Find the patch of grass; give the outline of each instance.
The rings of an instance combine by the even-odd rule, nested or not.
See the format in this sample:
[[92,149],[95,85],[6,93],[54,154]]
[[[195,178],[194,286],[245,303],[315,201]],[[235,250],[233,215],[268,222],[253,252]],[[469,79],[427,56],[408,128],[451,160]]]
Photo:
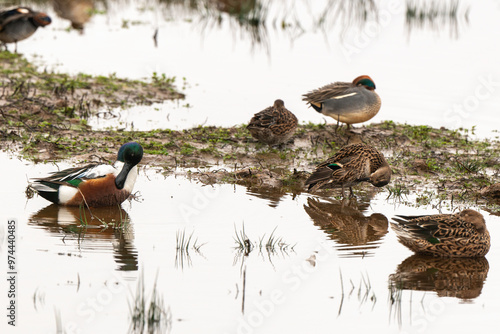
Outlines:
[[396,200],[401,200],[405,197],[406,198],[409,193],[409,190],[403,183],[399,182],[395,182],[395,184],[393,185],[387,186],[387,189],[389,193],[387,199],[392,198]]
[[190,144],[189,143],[186,143],[182,144],[179,154],[186,156],[192,155],[196,150],[196,148]]
[[403,133],[411,139],[415,140],[420,142],[425,141],[430,139],[430,135],[432,128],[428,126],[424,125],[420,126],[409,126],[405,125],[403,128]]
[[176,77],[167,77],[165,73],[163,73],[159,75],[155,72],[154,71],[151,79],[153,86],[163,89],[167,89],[171,90],[174,85],[176,80]]
[[250,240],[246,233],[243,225],[241,230],[237,231],[235,226],[235,232],[236,236],[234,238],[236,245],[236,249],[239,254],[246,256],[248,256],[254,248],[258,248],[260,254],[265,250],[269,256],[278,254],[279,251],[282,254],[289,254],[287,253],[294,250],[295,245],[291,245],[284,241],[283,237],[277,237],[275,234],[277,227],[274,228],[270,235],[266,238],[266,234],[259,238],[257,243]]
[[295,245],[291,245],[285,242],[282,237],[276,237],[275,234],[277,228],[276,226],[264,243],[265,237],[265,233],[259,240],[259,249],[261,252],[264,247],[268,254],[276,254],[278,250],[282,253],[286,253],[289,251],[293,251]]
[[163,297],[158,293],[157,286],[157,276],[156,278],[149,298],[146,296],[144,282],[144,275],[143,271],[138,279],[136,293],[131,304],[129,302],[130,316],[130,321],[129,334],[138,334],[147,333],[152,334],[169,332],[172,326],[172,316],[169,308],[165,307]]
[[456,160],[456,169],[460,172],[475,173],[479,173],[483,168],[482,164],[479,161],[470,159],[467,159],[463,160]]
[[236,236],[234,237],[233,238],[237,245],[236,248],[237,249],[239,253],[244,254],[246,257],[253,250],[254,246],[248,237],[245,232],[244,225],[243,223],[241,230],[237,231],[235,225],[235,232]]
[[191,266],[191,259],[189,251],[193,249],[196,253],[201,254],[200,248],[206,244],[199,244],[197,239],[193,240],[194,230],[190,235],[186,235],[185,229],[181,231],[177,231],[176,236],[176,254],[175,263],[176,267],[183,268],[185,263]]

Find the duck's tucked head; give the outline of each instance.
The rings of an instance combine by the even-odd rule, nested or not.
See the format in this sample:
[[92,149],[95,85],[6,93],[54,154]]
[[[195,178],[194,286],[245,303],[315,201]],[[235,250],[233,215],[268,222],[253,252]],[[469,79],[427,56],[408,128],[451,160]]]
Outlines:
[[143,155],[143,149],[141,145],[136,142],[130,142],[121,146],[118,152],[117,160],[133,166],[137,165],[142,159]]
[[363,75],[358,77],[353,80],[353,85],[358,86],[364,86],[366,89],[371,90],[375,90],[376,88],[374,81],[368,76],[367,75]]
[[380,168],[370,175],[370,179],[369,182],[373,185],[377,187],[381,187],[386,185],[390,182],[392,174],[392,171],[389,165]]
[[276,99],[278,100],[275,100],[274,105],[274,107],[278,108],[280,107],[284,107],[284,101],[280,99]]
[[43,13],[38,13],[33,17],[33,21],[37,26],[41,26],[43,27],[50,24],[51,23],[51,19],[47,14]]
[[470,209],[467,209],[462,211],[458,214],[461,219],[468,222],[473,224],[476,228],[478,232],[483,233],[485,232],[486,228],[486,226],[484,218],[482,214],[474,210]]

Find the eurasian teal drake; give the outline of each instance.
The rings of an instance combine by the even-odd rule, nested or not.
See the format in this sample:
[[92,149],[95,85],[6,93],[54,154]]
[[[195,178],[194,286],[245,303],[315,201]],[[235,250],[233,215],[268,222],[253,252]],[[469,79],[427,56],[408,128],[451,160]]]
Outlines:
[[399,224],[391,223],[392,227],[396,233],[400,242],[411,250],[419,254],[443,257],[481,257],[488,253],[490,246],[490,236],[485,224],[484,217],[477,211],[471,209],[467,209],[455,214],[446,214],[415,216],[398,216],[392,219]]
[[11,43],[15,43],[15,52],[17,52],[17,42],[27,38],[34,34],[38,27],[43,27],[51,23],[51,18],[45,13],[35,11],[27,7],[12,7],[0,11],[0,41],[4,44]]
[[352,186],[364,181],[368,182],[377,187],[381,187],[386,185],[390,182],[392,171],[384,156],[374,147],[361,143],[344,146],[336,154],[317,166],[315,170],[305,183],[309,192],[313,192],[319,189],[324,189],[342,187],[342,195],[344,198],[344,187],[349,187],[351,196],[354,196]]
[[77,206],[84,204],[89,207],[97,207],[118,205],[129,197],[133,189],[137,175],[137,165],[141,160],[143,156],[143,149],[141,145],[135,142],[130,142],[121,146],[118,152],[117,160],[114,165],[96,164],[90,164],[86,166],[66,169],[61,171],[52,173],[50,177],[34,179],[31,185],[42,197],[52,202],[60,205]]
[[381,99],[375,91],[375,84],[371,78],[365,74],[356,78],[352,83],[346,82],[337,82],[329,84],[303,95],[303,100],[310,104],[316,111],[333,118],[339,122],[345,123],[349,126],[350,124],[361,123],[369,120],[377,114],[381,106]]
[[298,121],[296,117],[293,113],[286,109],[282,100],[279,99],[275,101],[273,106],[267,108],[262,111],[255,114],[252,118],[247,128],[253,137],[259,141],[271,145],[276,145],[287,142],[293,135],[297,127]]

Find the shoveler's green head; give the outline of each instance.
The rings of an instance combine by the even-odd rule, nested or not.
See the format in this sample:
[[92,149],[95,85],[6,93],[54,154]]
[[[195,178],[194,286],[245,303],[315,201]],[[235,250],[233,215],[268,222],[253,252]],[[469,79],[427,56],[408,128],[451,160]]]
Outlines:
[[353,80],[353,85],[357,86],[361,85],[368,89],[369,90],[375,90],[376,88],[374,81],[368,76],[366,75],[362,75]]
[[117,189],[123,189],[124,186],[127,179],[128,174],[132,168],[138,164],[141,160],[143,156],[143,149],[141,145],[136,142],[130,142],[121,146],[118,152],[118,156],[117,160],[124,163],[121,172],[116,176],[115,183]]
[[138,164],[141,160],[143,156],[143,149],[141,145],[136,142],[130,142],[121,146],[118,152],[118,155],[117,160],[131,165],[134,166]]

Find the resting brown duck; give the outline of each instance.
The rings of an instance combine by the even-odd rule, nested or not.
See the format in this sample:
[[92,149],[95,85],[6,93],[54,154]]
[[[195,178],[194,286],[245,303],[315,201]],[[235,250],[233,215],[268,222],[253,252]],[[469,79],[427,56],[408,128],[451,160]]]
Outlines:
[[398,223],[391,223],[392,227],[396,233],[400,242],[414,252],[420,254],[444,257],[480,257],[486,255],[490,248],[490,236],[486,226],[484,218],[481,213],[471,209],[467,209],[455,214],[446,214],[415,216],[398,216],[392,219]]
[[368,182],[377,187],[381,187],[387,185],[390,181],[392,173],[391,168],[382,154],[372,146],[361,143],[346,146],[339,150],[336,154],[317,166],[315,170],[305,183],[309,192],[314,192],[320,189],[337,188],[342,188],[342,196],[344,196],[344,188],[349,187],[351,196],[355,196],[354,195],[351,187],[363,181]]
[[255,114],[250,121],[247,128],[252,136],[259,141],[271,145],[278,145],[287,142],[293,135],[297,127],[298,121],[296,117],[293,113],[286,109],[282,100],[279,99],[275,101],[273,106],[267,108],[262,111]]

